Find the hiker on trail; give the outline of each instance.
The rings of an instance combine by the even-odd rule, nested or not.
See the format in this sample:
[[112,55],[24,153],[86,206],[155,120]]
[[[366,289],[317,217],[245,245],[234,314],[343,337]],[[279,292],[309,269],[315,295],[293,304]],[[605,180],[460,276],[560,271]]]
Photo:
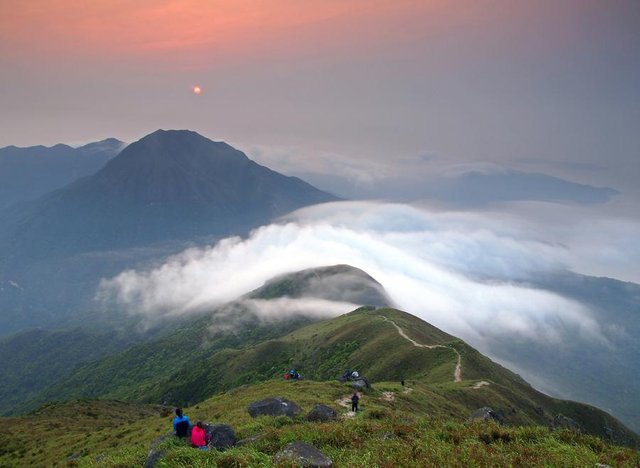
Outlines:
[[352,406],[352,410],[353,412],[357,412],[358,410],[358,403],[360,398],[359,397],[357,392],[358,391],[354,392],[351,398]]
[[203,424],[201,421],[198,421],[196,426],[193,427],[191,434],[191,446],[198,449],[203,450],[207,450],[207,439]]
[[176,436],[181,437],[186,437],[191,426],[190,420],[187,416],[183,414],[183,410],[180,408],[176,408],[175,412],[176,416],[173,421],[173,425]]

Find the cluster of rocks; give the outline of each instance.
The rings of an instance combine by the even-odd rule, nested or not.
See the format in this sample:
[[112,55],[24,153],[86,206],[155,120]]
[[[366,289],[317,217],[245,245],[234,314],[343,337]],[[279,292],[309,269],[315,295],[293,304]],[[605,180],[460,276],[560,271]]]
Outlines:
[[362,390],[366,388],[371,388],[369,380],[365,377],[356,372],[349,370],[347,370],[337,379],[342,383],[350,382],[351,386],[356,390]]

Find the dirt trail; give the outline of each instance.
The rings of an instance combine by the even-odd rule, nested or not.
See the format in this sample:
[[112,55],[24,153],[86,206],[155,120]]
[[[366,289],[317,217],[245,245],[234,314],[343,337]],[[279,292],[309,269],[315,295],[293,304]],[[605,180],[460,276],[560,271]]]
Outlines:
[[489,382],[485,381],[480,381],[476,383],[470,388],[474,389],[478,389],[484,386],[489,386],[490,384]]
[[457,356],[457,363],[454,372],[454,382],[460,382],[462,369],[461,364],[461,355],[456,349],[451,346],[443,345],[427,345],[418,343],[414,340],[407,336],[403,330],[393,321],[382,315],[378,315],[386,321],[392,324],[397,330],[401,337],[412,343],[416,347],[426,348],[430,349],[439,348],[444,348],[452,350]]
[[351,395],[349,395],[334,401],[337,403],[337,404],[346,408],[350,410],[345,413],[342,414],[341,417],[346,418],[351,418],[355,417],[355,412],[351,411],[352,404],[351,399]]
[[394,402],[395,400],[395,393],[390,391],[386,391],[388,392],[383,392],[382,399],[389,402]]

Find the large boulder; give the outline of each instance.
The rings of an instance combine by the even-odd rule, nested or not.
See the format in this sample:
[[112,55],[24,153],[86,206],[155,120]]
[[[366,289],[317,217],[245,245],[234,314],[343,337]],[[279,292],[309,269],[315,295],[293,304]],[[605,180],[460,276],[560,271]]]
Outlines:
[[208,445],[221,451],[236,445],[237,441],[235,432],[231,426],[224,424],[217,424],[215,425],[205,425],[205,433],[210,441]]
[[334,409],[323,404],[316,404],[312,410],[308,413],[307,418],[308,421],[321,422],[327,422],[337,420],[337,413]]
[[287,416],[292,417],[301,412],[301,408],[293,402],[282,397],[272,397],[254,402],[248,405],[247,409],[250,415],[254,418],[261,415],[276,416],[284,415]]
[[370,388],[370,384],[366,378],[359,378],[359,379],[351,381],[351,387],[355,389],[356,390],[363,390],[367,388]]
[[274,456],[274,465],[278,466],[283,465],[288,466],[293,465],[308,468],[319,468],[332,467],[333,463],[330,459],[314,446],[305,442],[293,442],[288,444]]
[[494,421],[500,423],[504,422],[503,421],[502,417],[490,407],[482,407],[471,414],[469,418],[470,421]]

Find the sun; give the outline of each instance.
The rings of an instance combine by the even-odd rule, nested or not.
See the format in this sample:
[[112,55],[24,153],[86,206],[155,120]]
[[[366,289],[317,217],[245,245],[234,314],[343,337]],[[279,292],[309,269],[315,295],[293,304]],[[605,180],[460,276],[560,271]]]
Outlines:
[[194,94],[199,95],[202,93],[202,88],[200,86],[196,85],[197,86],[193,86],[192,90]]

